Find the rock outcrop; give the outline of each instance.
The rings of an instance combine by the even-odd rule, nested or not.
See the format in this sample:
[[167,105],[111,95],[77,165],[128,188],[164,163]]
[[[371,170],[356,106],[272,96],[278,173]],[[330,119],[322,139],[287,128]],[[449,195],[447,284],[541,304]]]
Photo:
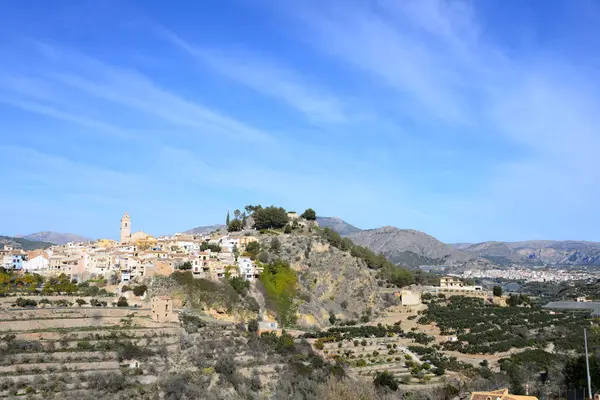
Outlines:
[[[345,252],[331,246],[316,235],[307,236],[303,235],[290,234],[276,236],[281,243],[281,247],[277,254],[271,252],[270,257],[274,259],[278,257],[290,263],[293,269],[297,271],[299,280],[298,303],[298,321],[300,325],[325,327],[329,325],[328,320],[331,312],[335,313],[338,318],[347,319],[358,319],[362,315],[376,312],[384,307],[384,300],[379,293],[376,275],[376,271],[369,269],[363,261],[351,256],[349,252]],[[261,245],[268,248],[271,237],[261,237]]]

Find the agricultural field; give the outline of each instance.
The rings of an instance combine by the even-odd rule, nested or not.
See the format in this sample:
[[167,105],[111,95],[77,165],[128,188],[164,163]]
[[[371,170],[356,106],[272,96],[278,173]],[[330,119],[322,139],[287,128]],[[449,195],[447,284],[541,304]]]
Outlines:
[[445,367],[460,369],[461,365],[443,356],[423,358],[405,344],[425,341],[430,343],[434,338],[412,331],[404,332],[399,323],[392,325],[334,327],[320,333],[308,333],[303,336],[310,341],[314,349],[325,358],[347,366],[350,373],[358,377],[371,380],[379,374],[383,372],[391,374],[403,385],[411,385],[441,382],[443,376],[447,373]]
[[[176,324],[159,324],[151,320],[149,308],[136,307],[88,306],[91,299],[85,300],[87,305],[78,305],[74,297],[53,297],[50,304],[43,302],[36,307],[16,308],[17,298],[4,297],[0,302],[0,385],[0,398],[10,398],[23,395],[29,398],[67,398],[72,394],[75,398],[80,390],[106,389],[108,385],[117,391],[132,383],[138,385],[153,382],[165,364],[164,359],[169,352],[178,347],[180,327]],[[32,295],[25,300],[39,302]]]
[[425,326],[434,325],[439,329],[441,335],[457,337],[455,341],[445,341],[440,343],[442,350],[459,352],[465,354],[496,354],[515,349],[538,348],[543,349],[550,345],[559,350],[570,350],[582,345],[582,327],[590,324],[590,311],[566,312],[551,311],[535,307],[502,307],[486,304],[482,299],[454,296],[447,298],[443,296],[428,298],[428,306],[417,319],[418,324]]

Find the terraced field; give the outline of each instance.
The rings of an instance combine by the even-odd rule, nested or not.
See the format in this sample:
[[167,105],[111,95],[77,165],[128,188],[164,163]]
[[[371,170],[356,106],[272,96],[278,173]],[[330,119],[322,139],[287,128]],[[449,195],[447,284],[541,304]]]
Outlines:
[[59,308],[3,309],[0,314],[0,398],[20,397],[45,399],[52,395],[58,398],[77,397],[77,392],[108,384],[124,384],[123,377],[129,377],[143,385],[153,382],[164,367],[166,354],[178,347],[180,327],[176,324],[159,324],[150,320],[150,310],[138,307],[126,308],[100,307],[69,307]]

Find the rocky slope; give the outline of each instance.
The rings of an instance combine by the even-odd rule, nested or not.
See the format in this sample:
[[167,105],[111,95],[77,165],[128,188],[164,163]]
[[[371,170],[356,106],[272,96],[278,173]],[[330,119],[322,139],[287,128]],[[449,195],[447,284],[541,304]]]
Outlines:
[[23,237],[23,239],[29,240],[31,241],[46,242],[58,245],[62,245],[71,242],[88,242],[93,240],[79,235],[68,233],[61,233],[49,231],[44,231],[31,234]]
[[12,247],[22,249],[28,251],[28,250],[45,249],[50,247],[53,245],[52,243],[37,241],[28,240],[23,238],[10,237],[6,236],[0,236],[0,248],[4,248],[5,245],[12,246]]
[[400,229],[393,227],[387,226],[381,228],[366,230],[347,235],[355,244],[365,246],[375,252],[382,254],[395,264],[416,267],[423,265],[439,265],[458,266],[479,261],[476,256],[456,249],[443,243],[431,236],[419,231]]
[[532,241],[510,242],[486,242],[474,244],[466,244],[462,243],[453,246],[471,254],[488,259],[499,264],[524,264],[537,265],[541,264],[548,265],[600,265],[600,243],[595,242],[575,241],[556,241],[534,240]]
[[346,222],[338,217],[317,217],[317,221],[320,227],[325,228],[323,227],[328,227],[339,233],[339,234],[343,236],[361,231],[362,230]]
[[[270,259],[280,258],[289,262],[293,269],[297,270],[299,281],[299,310],[298,325],[313,326],[329,326],[328,320],[331,310],[340,318],[347,319],[357,319],[366,313],[374,312],[384,307],[385,300],[379,293],[375,271],[368,268],[362,260],[351,256],[349,252],[345,252],[332,247],[321,238],[315,235],[307,236],[291,234],[277,236],[282,248],[276,252],[269,251]],[[266,236],[260,236],[261,247],[269,247],[272,237]]]

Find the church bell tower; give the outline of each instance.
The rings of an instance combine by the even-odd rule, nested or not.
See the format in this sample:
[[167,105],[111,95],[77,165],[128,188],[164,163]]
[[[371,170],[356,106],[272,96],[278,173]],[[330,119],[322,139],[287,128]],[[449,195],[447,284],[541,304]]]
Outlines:
[[121,219],[120,234],[120,243],[127,243],[130,241],[131,233],[131,219],[127,212],[126,211]]

